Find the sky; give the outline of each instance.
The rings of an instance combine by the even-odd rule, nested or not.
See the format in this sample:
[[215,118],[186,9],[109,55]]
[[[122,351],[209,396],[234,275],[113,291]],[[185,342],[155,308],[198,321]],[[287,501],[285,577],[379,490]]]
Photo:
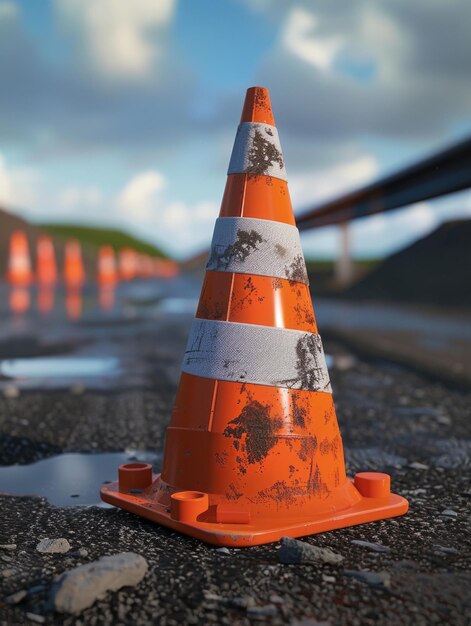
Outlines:
[[[466,0],[331,0],[327,1],[243,0],[0,0],[0,205],[34,222],[88,223],[122,228],[157,244],[181,259],[203,250],[210,241],[223,192],[230,155],[246,88],[257,84],[268,88],[283,148],[295,214],[354,189],[443,148],[471,134],[471,82],[468,77],[471,58],[471,3]],[[352,227],[352,247],[357,258],[383,256],[426,234],[447,218],[471,217],[471,193],[466,192],[358,221]],[[307,257],[335,257],[339,247],[338,228],[326,227],[301,236]]]

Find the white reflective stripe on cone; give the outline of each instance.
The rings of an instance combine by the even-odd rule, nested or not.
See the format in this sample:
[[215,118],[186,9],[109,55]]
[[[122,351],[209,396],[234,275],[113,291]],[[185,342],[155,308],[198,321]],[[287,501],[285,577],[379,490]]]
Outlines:
[[246,122],[239,125],[236,136],[227,174],[248,174],[270,176],[287,181],[287,175],[277,129],[271,125],[253,122]]
[[227,217],[216,220],[209,258],[206,269],[210,270],[239,273],[244,273],[281,278],[308,284],[307,271],[297,228],[288,224],[267,220],[253,218]]
[[194,318],[182,366],[182,371],[206,378],[229,381],[253,383],[271,386],[332,393],[321,340],[318,334],[258,325]]

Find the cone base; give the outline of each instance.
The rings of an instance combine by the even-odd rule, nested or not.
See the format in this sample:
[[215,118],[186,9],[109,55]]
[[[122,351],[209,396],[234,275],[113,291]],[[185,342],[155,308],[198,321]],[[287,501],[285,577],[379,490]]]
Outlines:
[[[232,547],[246,547],[278,541],[284,536],[295,538],[398,516],[405,514],[408,509],[408,501],[402,497],[391,493],[386,497],[363,497],[349,508],[316,517],[288,516],[279,515],[268,518],[260,518],[252,520],[247,523],[243,520],[239,523],[226,523],[199,521],[197,518],[187,522],[172,518],[170,507],[157,503],[152,492],[152,487],[142,490],[142,493],[127,493],[119,490],[119,482],[107,484],[101,491],[101,497],[103,501],[160,524],[213,545]],[[160,475],[153,475],[153,485],[160,480]],[[374,477],[374,473],[367,476]]]

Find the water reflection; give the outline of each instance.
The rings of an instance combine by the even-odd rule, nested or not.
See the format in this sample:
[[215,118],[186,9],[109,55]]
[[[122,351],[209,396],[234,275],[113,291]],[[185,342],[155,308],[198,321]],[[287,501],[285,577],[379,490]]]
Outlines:
[[130,451],[94,454],[82,453],[69,453],[51,457],[29,465],[17,465],[0,467],[0,492],[18,496],[27,495],[46,497],[50,503],[57,506],[94,505],[109,507],[100,500],[99,490],[103,484],[117,479],[117,469],[120,464],[137,460],[153,464],[155,471],[159,471],[161,464],[161,453],[146,451]]
[[10,291],[9,300],[9,306],[11,311],[16,315],[21,315],[26,313],[30,309],[31,303],[31,297],[29,289],[25,287],[17,286],[13,286]]

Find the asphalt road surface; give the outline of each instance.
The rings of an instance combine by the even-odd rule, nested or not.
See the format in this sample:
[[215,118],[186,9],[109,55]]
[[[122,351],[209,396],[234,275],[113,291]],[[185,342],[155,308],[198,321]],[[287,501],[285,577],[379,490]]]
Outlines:
[[[332,358],[330,368],[339,422],[345,447],[348,471],[381,470],[391,473],[393,490],[409,499],[411,509],[406,516],[304,538],[311,545],[327,547],[344,558],[339,565],[280,564],[277,544],[221,551],[117,509],[75,505],[72,492],[69,506],[51,506],[34,477],[39,462],[66,453],[100,453],[136,450],[154,454],[157,464],[178,380],[180,362],[198,288],[191,281],[174,284],[130,285],[118,293],[115,308],[99,313],[92,290],[85,294],[81,318],[68,322],[63,318],[64,296],[58,294],[52,313],[43,317],[33,311],[12,318],[6,306],[0,307],[0,478],[12,463],[29,464],[32,485],[26,492],[37,496],[0,495],[0,624],[261,624],[313,625],[318,624],[469,624],[471,619],[470,505],[471,430],[470,392],[385,360],[361,358],[330,334],[324,348]],[[141,584],[110,593],[77,616],[54,612],[50,598],[54,578],[63,572],[108,555],[131,551],[146,557],[150,569]],[[44,538],[67,538],[73,549],[64,554],[41,554],[35,547]],[[96,475],[97,485],[115,476]],[[376,544],[376,548],[355,544],[356,539]]]

